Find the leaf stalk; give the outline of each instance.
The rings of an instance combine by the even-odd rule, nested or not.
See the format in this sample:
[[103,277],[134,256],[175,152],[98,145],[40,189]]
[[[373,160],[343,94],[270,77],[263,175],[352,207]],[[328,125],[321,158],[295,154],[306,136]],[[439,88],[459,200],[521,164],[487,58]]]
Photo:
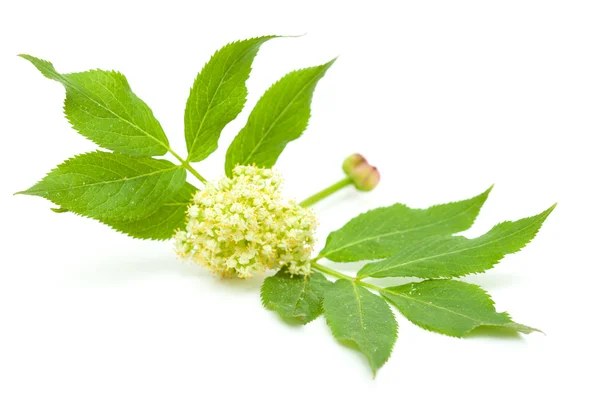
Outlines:
[[180,162],[182,166],[188,170],[189,172],[203,183],[207,183],[207,180],[194,169],[187,160],[185,160],[181,157],[173,150],[170,148],[168,148],[169,153],[170,153]]
[[308,207],[322,200],[349,185],[353,184],[352,178],[347,177],[320,191],[300,202],[299,205],[304,207]]
[[319,264],[315,260],[311,260],[311,267],[316,270],[323,273],[337,278],[347,280],[356,283],[356,284],[375,291],[380,292],[384,290],[384,288],[364,282],[356,278],[355,278]]

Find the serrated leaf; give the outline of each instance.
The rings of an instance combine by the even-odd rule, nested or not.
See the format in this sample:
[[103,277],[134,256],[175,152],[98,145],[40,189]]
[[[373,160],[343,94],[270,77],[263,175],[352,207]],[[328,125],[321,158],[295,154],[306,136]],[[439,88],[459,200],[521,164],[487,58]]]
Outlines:
[[282,318],[303,324],[310,322],[322,314],[322,303],[323,297],[327,290],[331,287],[332,283],[326,279],[323,275],[317,272],[312,272],[309,277],[305,277],[297,275],[291,276],[286,270],[282,269],[278,273],[271,277],[266,278],[261,289],[261,297],[264,307],[270,310],[276,311]]
[[335,338],[343,342],[348,342],[355,345],[367,358],[374,375],[379,368],[388,360],[397,337],[397,323],[393,314],[386,302],[380,297],[353,282],[346,280],[338,280],[325,294],[323,305],[326,319]]
[[289,142],[299,138],[307,127],[310,114],[310,106],[314,90],[318,82],[335,60],[333,60],[325,64],[318,66],[294,71],[286,75],[270,87],[259,100],[250,115],[246,125],[235,138],[227,151],[225,167],[226,174],[230,176],[234,165],[248,165],[255,164],[260,167],[270,168],[274,165],[282,151]]
[[129,221],[117,220],[100,220],[118,231],[134,238],[142,239],[165,240],[172,238],[177,229],[183,229],[186,223],[187,217],[186,211],[191,202],[191,198],[198,189],[186,182],[173,197],[173,198],[162,205],[156,210],[149,215],[141,219]]
[[381,259],[392,256],[409,243],[429,236],[440,235],[448,235],[466,230],[472,225],[492,188],[479,195],[467,200],[433,206],[426,209],[413,209],[399,203],[388,207],[378,208],[359,215],[338,230],[330,233],[327,239],[325,247],[319,254],[319,258],[327,258],[333,261],[344,262]]
[[185,172],[182,168],[166,160],[158,160],[148,157],[132,157],[120,154],[97,151],[76,156],[62,163],[39,182],[30,188],[18,193],[43,197],[66,209],[89,217],[101,219],[122,219],[129,220],[147,217],[175,195],[185,183]]
[[451,336],[461,337],[480,326],[490,326],[506,328],[527,334],[539,330],[513,322],[510,316],[506,312],[500,313],[496,311],[493,300],[485,291],[476,285],[458,281],[445,279],[443,280],[430,280],[387,288],[382,291],[382,296],[396,306],[403,315],[412,322],[425,329]]
[[169,142],[160,124],[154,116],[150,108],[133,93],[125,77],[118,72],[113,71],[93,70],[79,73],[61,74],[56,71],[52,63],[27,55],[19,55],[29,61],[46,77],[62,84],[66,90],[66,97],[64,107],[66,117],[77,131],[103,148],[134,156],[148,156],[165,154],[169,148]]
[[218,50],[203,68],[196,78],[186,104],[185,117],[185,135],[188,153],[188,159],[193,162],[201,161],[217,149],[220,135],[224,127],[235,118],[241,112],[246,101],[247,91],[245,83],[249,77],[252,63],[261,45],[276,36],[266,36],[230,43]]
[[359,278],[368,277],[413,277],[426,278],[457,277],[475,273],[480,273],[492,268],[507,254],[518,252],[535,237],[542,224],[555,207],[554,205],[545,211],[535,216],[512,222],[508,221],[497,225],[487,233],[475,239],[468,239],[462,236],[437,237],[427,238],[402,247],[398,253],[387,259],[365,265],[357,274]]
[[[173,198],[146,217],[136,220],[119,220],[103,219],[93,218],[120,232],[136,239],[165,240],[172,238],[176,230],[184,228],[187,220],[187,216],[186,211],[191,202],[191,198],[198,189],[189,183],[185,182],[181,189],[175,194]],[[71,211],[61,207],[59,208],[51,208],[51,210],[57,213],[66,213]]]

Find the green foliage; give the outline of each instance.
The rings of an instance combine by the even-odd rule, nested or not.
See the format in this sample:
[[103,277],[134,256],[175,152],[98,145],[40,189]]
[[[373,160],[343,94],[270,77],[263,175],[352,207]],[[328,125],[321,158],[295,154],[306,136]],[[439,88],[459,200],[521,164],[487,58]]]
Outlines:
[[462,236],[432,237],[403,246],[398,247],[399,252],[387,259],[377,262],[366,264],[358,273],[358,278],[369,277],[413,277],[426,278],[457,277],[480,272],[490,269],[507,254],[518,252],[535,237],[545,219],[551,213],[555,205],[540,214],[513,222],[508,221],[498,224],[487,233],[475,239],[468,239]]
[[335,60],[334,60],[319,66],[299,70],[289,73],[269,88],[259,100],[251,113],[245,126],[234,139],[227,152],[225,167],[226,174],[230,177],[233,167],[238,164],[245,165],[255,164],[260,167],[272,167],[287,144],[301,136],[307,126],[310,115],[310,105],[315,87]]
[[[317,258],[326,258],[336,262],[369,261],[354,278],[311,261],[313,271],[309,277],[292,276],[284,269],[263,281],[261,296],[264,306],[292,323],[306,324],[324,313],[335,338],[356,348],[365,355],[374,374],[388,360],[397,337],[397,323],[387,302],[391,303],[412,322],[425,329],[460,338],[482,325],[526,333],[538,330],[514,322],[507,313],[497,312],[490,296],[478,286],[450,279],[431,279],[457,277],[490,269],[506,255],[517,252],[533,239],[554,206],[536,216],[499,224],[480,237],[473,239],[451,235],[467,230],[473,223],[492,188],[471,199],[415,210],[400,203],[372,210],[358,216],[328,236],[325,246]],[[189,163],[205,159],[216,150],[222,129],[241,113],[247,97],[246,82],[260,46],[275,36],[266,36],[230,43],[216,52],[197,76],[187,101],[185,113],[185,136],[188,152],[187,160],[175,153],[149,107],[133,93],[125,77],[118,72],[97,70],[67,74],[59,74],[50,62],[23,54],[43,75],[62,84],[66,88],[65,115],[77,131],[112,153],[99,151],[76,156],[62,163],[34,186],[19,193],[44,197],[59,206],[50,210],[58,213],[71,212],[95,219],[134,238],[164,240],[186,226],[186,210],[197,188],[186,182],[186,169],[205,184],[205,180]],[[335,60],[325,64],[291,72],[270,87],[254,107],[245,126],[234,139],[226,154],[225,171],[230,177],[233,166],[255,164],[260,167],[272,167],[288,143],[300,137],[308,125],[312,96],[317,84]],[[364,282],[361,278],[406,277],[429,279],[421,282],[383,288]],[[287,246],[294,238],[293,221],[272,221],[289,227],[290,237],[273,236]],[[345,186],[343,181],[308,199],[309,204]],[[244,251],[251,237],[240,235],[235,240],[236,251]],[[168,153],[182,164],[153,158]],[[317,270],[340,279],[333,284]],[[235,212],[216,199],[226,213]],[[363,156],[351,156],[350,160],[364,160]]]
[[333,261],[344,262],[381,259],[391,256],[397,252],[399,248],[417,240],[436,235],[447,235],[466,230],[471,226],[488,196],[491,188],[481,194],[468,200],[433,206],[426,209],[413,209],[399,203],[388,207],[378,208],[359,215],[338,230],[330,233],[327,239],[325,247],[319,254],[319,258],[327,258]]
[[324,304],[325,317],[335,338],[344,343],[355,345],[367,358],[374,375],[379,368],[388,360],[397,337],[397,324],[394,316],[389,307],[383,299],[354,282],[346,280],[339,280],[325,293]]
[[305,277],[297,275],[291,276],[286,269],[281,269],[278,273],[273,276],[266,278],[261,289],[261,297],[263,304],[267,309],[275,311],[283,318],[287,320],[303,324],[310,322],[322,314],[322,304],[323,296],[332,284],[321,274],[317,272],[311,273],[310,277]]
[[181,167],[164,160],[158,160],[147,157],[132,157],[120,154],[97,151],[76,156],[62,163],[39,182],[30,188],[18,193],[43,197],[66,209],[85,216],[101,219],[118,219],[131,220],[148,216],[174,197],[185,183],[185,172]]
[[261,45],[275,36],[267,36],[229,43],[216,52],[198,75],[190,92],[185,111],[185,135],[188,153],[188,160],[195,162],[200,161],[206,158],[217,149],[219,137],[223,128],[241,112],[246,101],[247,91],[245,83],[249,77],[252,63]]
[[[143,218],[135,220],[124,220],[104,218],[94,218],[122,233],[124,233],[133,238],[141,239],[162,240],[166,240],[172,238],[176,230],[184,228],[187,221],[186,210],[190,203],[191,196],[198,190],[192,185],[186,182],[170,201],[164,204],[147,216]],[[65,208],[51,208],[51,210],[57,213],[65,213],[70,211]]]
[[64,107],[65,114],[72,125],[78,132],[103,148],[134,156],[148,156],[165,154],[169,148],[169,143],[161,126],[154,116],[150,108],[133,93],[125,77],[118,72],[112,71],[93,70],[85,72],[65,74],[58,73],[50,62],[27,55],[19,55],[30,62],[46,77],[61,83],[66,88],[66,97]]
[[118,231],[126,234],[134,238],[158,240],[166,240],[172,238],[176,229],[183,229],[186,223],[186,210],[190,203],[192,195],[198,190],[192,185],[186,182],[175,194],[173,198],[164,204],[147,216],[141,219],[129,221],[118,220],[102,219],[101,221]]
[[451,336],[461,337],[480,326],[489,326],[500,327],[517,331],[523,333],[529,333],[539,330],[515,323],[507,313],[500,313],[496,311],[493,301],[485,291],[476,285],[458,281],[444,279],[442,280],[427,280],[422,282],[387,288],[381,292],[384,297],[398,308],[403,315],[412,322],[425,329]]

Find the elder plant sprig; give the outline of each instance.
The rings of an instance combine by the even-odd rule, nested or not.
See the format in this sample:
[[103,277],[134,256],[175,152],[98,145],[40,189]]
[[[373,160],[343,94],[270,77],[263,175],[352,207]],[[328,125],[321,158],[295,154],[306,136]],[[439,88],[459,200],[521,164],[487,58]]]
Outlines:
[[[369,192],[379,184],[380,172],[358,153],[344,159],[341,180],[298,203],[284,195],[282,177],[273,167],[288,144],[301,136],[308,125],[312,95],[318,83],[335,61],[290,72],[272,85],[252,109],[245,124],[227,150],[223,177],[207,180],[192,164],[206,159],[217,149],[222,130],[241,113],[247,98],[246,82],[260,47],[276,36],[265,36],[231,43],[216,51],[196,77],[187,100],[184,117],[187,154],[185,158],[172,149],[162,127],[147,104],[135,95],[124,76],[116,71],[93,70],[77,73],[60,74],[49,61],[21,54],[46,77],[65,86],[64,114],[75,130],[104,149],[74,156],[53,169],[41,181],[19,193],[44,197],[56,205],[54,212],[70,212],[94,219],[136,239],[173,240],[177,256],[211,270],[216,275],[233,279],[266,276],[260,292],[263,305],[292,324],[305,324],[323,315],[337,340],[352,343],[366,358],[374,374],[389,359],[397,337],[398,325],[391,306],[423,329],[460,338],[482,326],[528,333],[538,330],[515,322],[506,312],[498,312],[490,296],[481,287],[456,279],[493,268],[505,255],[517,252],[534,238],[554,206],[532,217],[500,223],[476,239],[457,235],[471,227],[492,188],[470,199],[418,209],[399,203],[363,212],[329,235],[323,248],[314,255],[317,215],[308,207],[346,187]],[[364,262],[354,276],[343,274],[325,261],[339,263]],[[372,283],[376,278],[413,277],[415,282],[389,287]],[[188,181],[188,174],[200,182],[200,189]],[[160,158],[169,153],[179,164]]]

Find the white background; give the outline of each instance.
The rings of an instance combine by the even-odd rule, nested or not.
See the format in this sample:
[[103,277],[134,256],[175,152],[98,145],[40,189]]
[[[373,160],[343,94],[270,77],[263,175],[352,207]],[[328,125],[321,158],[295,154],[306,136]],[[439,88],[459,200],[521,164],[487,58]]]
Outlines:
[[[380,395],[401,399],[559,398],[598,399],[598,316],[598,145],[600,98],[600,9],[597,1],[343,1],[212,1],[143,3],[64,1],[5,1],[0,8],[0,109],[3,150],[1,160],[0,399],[84,399],[355,398]],[[73,131],[62,115],[63,87],[47,79],[15,54],[27,53],[52,61],[60,72],[74,72],[92,68],[117,69],[126,74],[134,91],[152,107],[176,149],[183,153],[183,107],[195,75],[216,49],[228,42],[259,34],[307,34],[303,37],[274,40],[264,45],[255,61],[247,103],[250,108],[269,85],[291,69],[319,64],[341,55],[316,89],[310,125],[302,139],[289,145],[277,167],[286,175],[286,193],[300,199],[341,178],[340,164],[344,157],[358,150],[382,170],[382,185],[373,193],[361,194],[349,189],[318,205],[321,240],[358,212],[399,201],[417,208],[470,197],[496,185],[469,236],[480,235],[499,221],[533,215],[559,202],[537,238],[522,252],[507,257],[492,272],[466,279],[490,290],[500,311],[510,311],[516,321],[538,327],[547,333],[519,337],[477,336],[461,340],[423,331],[398,315],[400,331],[393,355],[374,381],[363,357],[335,342],[322,318],[302,328],[289,326],[261,307],[258,293],[261,281],[218,281],[199,267],[179,263],[169,244],[133,240],[93,221],[71,215],[51,213],[47,200],[11,194],[30,186],[54,166],[74,154],[94,149],[93,144]],[[205,175],[216,179],[222,172],[225,149],[248,115],[249,107],[223,133],[219,151],[196,167]],[[339,266],[352,274],[356,266]]]

